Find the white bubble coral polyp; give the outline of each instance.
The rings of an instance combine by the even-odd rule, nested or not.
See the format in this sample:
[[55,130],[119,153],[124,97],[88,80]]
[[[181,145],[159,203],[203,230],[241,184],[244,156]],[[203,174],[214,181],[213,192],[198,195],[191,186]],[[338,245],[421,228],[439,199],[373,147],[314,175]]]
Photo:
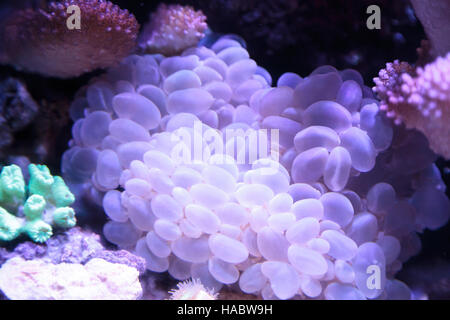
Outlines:
[[448,124],[450,120],[450,53],[444,57],[439,57],[433,62],[423,67],[413,68],[406,63],[396,61],[380,71],[379,78],[374,79],[376,86],[374,89],[379,95],[383,102],[382,109],[386,110],[389,117],[395,118],[397,123],[403,123],[409,128],[413,128],[417,129],[425,134],[429,141],[432,150],[448,159],[450,158],[450,128]]
[[196,45],[200,39],[204,37],[207,28],[206,17],[200,10],[196,12],[191,6],[171,5],[160,4],[154,13],[151,14],[149,23],[145,25],[139,40],[140,46],[145,52],[152,53],[161,53],[165,55],[174,55],[181,52],[185,49]]
[[[435,229],[447,223],[450,210],[448,201],[427,146],[418,134],[393,125],[379,110],[378,103],[358,72],[351,70],[339,71],[330,66],[320,67],[304,78],[292,73],[283,74],[273,88],[270,74],[254,62],[239,42],[224,36],[210,47],[191,47],[175,58],[156,55],[132,56],[81,90],[72,105],[71,114],[75,121],[70,149],[63,155],[62,172],[79,199],[84,196],[101,205],[110,220],[104,227],[104,235],[110,242],[145,257],[149,271],[169,273],[176,280],[199,279],[204,286],[218,292],[223,285],[237,284],[242,292],[260,296],[265,299],[339,299],[410,298],[409,288],[393,278],[404,262],[420,250],[420,241],[417,234],[426,228]],[[178,156],[177,150],[193,151],[197,147],[177,138],[181,135],[189,138],[198,135],[201,156],[192,162]],[[251,141],[251,134],[265,129],[267,137],[273,128],[280,138],[268,147]],[[368,267],[378,270],[378,286],[367,288]],[[249,156],[256,146],[259,154],[254,160],[241,162],[239,155]],[[221,141],[225,148],[215,149],[212,141]],[[241,133],[234,137],[227,136],[227,130]]]

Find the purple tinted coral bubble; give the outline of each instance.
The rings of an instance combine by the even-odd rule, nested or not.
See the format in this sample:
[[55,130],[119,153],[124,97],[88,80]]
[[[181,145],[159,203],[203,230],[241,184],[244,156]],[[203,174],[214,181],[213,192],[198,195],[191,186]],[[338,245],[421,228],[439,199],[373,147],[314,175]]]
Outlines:
[[358,246],[366,242],[374,241],[377,235],[378,231],[378,225],[377,218],[372,214],[368,212],[362,212],[355,215],[353,219],[346,232],[348,236],[352,238]]
[[316,147],[321,147],[325,148],[329,151],[336,147],[340,144],[340,139],[337,133],[332,129],[327,127],[321,126],[311,126],[302,130],[295,135],[294,140],[294,145],[296,150],[300,153],[309,149]]
[[70,106],[69,111],[70,118],[74,121],[75,121],[84,117],[84,111],[88,106],[88,102],[86,98],[84,97],[78,97],[72,102]]
[[324,171],[324,181],[326,185],[330,190],[335,191],[340,191],[345,188],[349,178],[352,163],[350,153],[344,148],[340,147],[336,147],[331,151],[326,164]]
[[320,147],[315,147],[317,148],[312,148],[299,154],[294,160],[292,165],[291,172],[292,178],[294,182],[299,183],[311,183],[316,181],[322,176],[325,169],[326,163],[329,155],[327,149]]
[[167,103],[167,108],[168,112],[172,114],[184,112],[196,114],[200,114],[210,108],[214,101],[213,97],[208,91],[198,88],[190,88],[176,91],[171,93],[168,98]]
[[376,214],[380,214],[384,212],[391,206],[395,203],[396,199],[396,193],[393,187],[389,184],[382,182],[377,184],[370,188],[366,197],[367,201],[367,206],[369,210]]
[[257,232],[257,242],[258,250],[261,254],[266,260],[287,261],[287,252],[289,245],[289,243],[281,232],[276,231],[270,227],[266,226]]
[[162,115],[163,115],[167,114],[166,105],[166,96],[162,89],[153,85],[142,85],[137,88],[136,92],[153,102],[158,108],[161,114]]
[[102,82],[100,81],[88,87],[86,93],[86,98],[89,106],[91,110],[97,110],[111,112],[112,110],[112,100],[114,96],[114,91],[110,84],[106,82]]
[[202,66],[197,67],[193,70],[201,80],[201,84],[204,85],[212,81],[223,81],[223,77],[222,76],[219,72],[212,68],[204,65],[200,65]]
[[223,61],[229,66],[238,61],[246,59],[249,59],[249,56],[248,51],[241,47],[229,47],[224,49],[217,53],[217,57]]
[[68,170],[73,174],[77,174],[83,177],[90,177],[95,170],[99,153],[99,151],[95,149],[91,148],[85,148],[75,147],[72,152],[69,153],[68,162]]
[[144,55],[137,61],[135,70],[135,76],[134,83],[136,87],[142,85],[157,85],[160,79],[158,64],[154,56],[150,55]]
[[351,127],[352,123],[352,119],[351,115],[348,110],[339,104],[333,101],[327,101],[319,101],[311,105],[304,111],[303,116],[303,121],[306,126],[323,126],[331,128],[339,133]]
[[334,230],[326,230],[321,233],[321,238],[327,241],[330,245],[330,249],[328,253],[332,258],[348,261],[352,259],[356,254],[358,248],[356,244],[352,239],[338,231]]
[[180,57],[179,56],[167,58],[161,61],[160,66],[160,72],[164,78],[165,78],[179,70],[192,70],[199,65],[199,58],[193,54],[188,56]]
[[387,149],[390,145],[392,141],[393,135],[393,130],[388,119],[384,115],[380,113],[377,104],[373,103],[371,104],[367,104],[362,107],[360,114],[360,128],[366,131],[373,143],[377,151],[383,151]]
[[83,145],[87,147],[96,147],[100,145],[103,139],[103,138],[107,136],[109,132],[108,128],[111,121],[112,121],[111,116],[109,113],[102,111],[94,111],[87,116],[83,121],[79,132],[79,136],[81,140]]
[[261,271],[269,280],[274,294],[280,299],[289,299],[298,293],[300,286],[300,281],[298,272],[289,264],[287,263],[275,261],[268,261],[261,264]]
[[116,190],[109,190],[103,198],[103,207],[108,217],[112,220],[118,222],[126,222],[128,219],[126,212],[122,206],[121,199],[121,192]]
[[193,263],[200,263],[207,262],[210,256],[210,251],[208,243],[208,236],[202,236],[197,239],[190,238],[183,236],[171,243],[171,248],[173,253],[179,258],[185,261]]
[[233,63],[233,64],[228,67],[225,78],[227,83],[233,88],[247,80],[257,71],[257,65],[255,61],[251,59],[244,59]]
[[311,72],[310,76],[315,75],[319,75],[331,73],[338,73],[338,70],[334,67],[330,65],[323,65],[318,67]]
[[150,250],[147,245],[146,238],[144,237],[137,241],[135,248],[135,252],[146,260],[146,266],[148,270],[156,272],[166,272],[169,266],[169,262],[167,258],[161,258],[157,256],[152,252]]
[[286,87],[279,88],[273,88],[263,95],[259,101],[259,105],[258,109],[260,114],[264,117],[271,116],[277,116],[281,114],[284,110],[292,105],[293,93],[293,89]]
[[362,292],[351,285],[345,284],[341,284],[337,282],[331,282],[324,291],[324,295],[327,300],[364,300],[366,299]]
[[257,263],[247,268],[241,275],[239,281],[239,286],[242,291],[246,293],[257,293],[261,291],[267,282],[266,276],[261,272],[261,264]]
[[277,82],[277,87],[287,86],[293,89],[304,79],[295,73],[287,72],[280,76],[280,77]]
[[169,266],[168,271],[171,276],[172,277],[177,280],[183,281],[189,279],[191,276],[191,264],[188,262],[182,260],[172,255],[172,256],[169,257]]
[[323,255],[311,249],[302,246],[297,244],[293,244],[289,246],[288,253],[288,258],[290,263],[302,274],[319,277],[323,275],[327,272],[328,266],[326,260]]
[[116,82],[114,87],[117,94],[126,93],[135,93],[135,88],[133,84],[131,82],[123,80],[120,80]]
[[199,88],[202,84],[200,79],[198,75],[194,72],[190,70],[181,70],[172,74],[165,79],[163,84],[163,88],[166,93],[169,94],[175,91],[180,90],[191,88]]
[[353,69],[346,69],[340,72],[339,72],[341,77],[343,81],[347,81],[350,80],[354,81],[361,86],[365,85],[364,84],[364,82],[363,78],[359,72]]
[[[296,134],[303,128],[300,123],[283,117],[277,116],[269,116],[264,119],[261,125],[262,128],[267,129],[272,129],[279,130],[279,140],[281,145],[287,148],[291,147],[293,144],[293,140]],[[270,135],[272,133],[269,131]]]
[[157,106],[151,101],[143,96],[139,94],[133,93],[122,93],[117,95],[113,99],[113,105],[114,109],[118,116],[122,118],[126,118],[134,121],[142,126],[146,129],[152,129],[157,127],[161,119],[161,114]]
[[357,170],[363,172],[367,172],[373,169],[375,162],[377,153],[373,144],[373,143],[365,131],[355,127],[353,127],[340,134],[341,140],[341,146],[345,148],[350,154],[352,163],[352,167]]
[[153,147],[148,142],[138,141],[134,141],[119,145],[116,150],[121,164],[123,168],[128,168],[131,162],[132,161],[138,159],[142,159],[144,154]]
[[127,213],[130,220],[136,228],[136,229],[144,231],[149,231],[153,229],[153,225],[157,218],[156,218],[155,214],[151,211],[150,201],[142,199],[143,198],[133,195],[131,195],[128,200],[127,205]]
[[255,74],[260,76],[265,79],[266,84],[269,86],[273,85],[272,84],[272,78],[269,72],[264,68],[260,66],[258,66],[256,71]]
[[319,199],[321,195],[319,191],[308,184],[304,183],[295,183],[290,185],[287,192],[290,194],[293,199],[294,202],[305,199],[313,198],[314,199]]
[[335,100],[342,83],[340,76],[334,72],[324,74],[320,74],[312,75],[306,78],[298,84],[294,91],[294,106],[304,110],[309,106],[314,103],[321,100]]
[[241,83],[234,89],[234,93],[233,94],[232,99],[238,103],[243,103],[249,101],[255,92],[265,87],[264,86],[260,81],[259,81],[255,79],[249,79]]
[[348,198],[341,194],[336,192],[329,192],[321,195],[320,201],[324,208],[324,218],[333,221],[337,223],[342,227],[347,226],[351,221],[353,217],[354,213],[352,204]]
[[169,242],[161,238],[153,231],[149,231],[146,236],[146,243],[149,250],[155,255],[160,258],[168,258],[171,253]]
[[95,175],[97,180],[98,184],[104,188],[109,189],[114,189],[118,187],[119,183],[119,179],[122,172],[122,168],[120,164],[119,159],[117,155],[114,151],[110,150],[103,150],[98,157]]
[[209,109],[199,115],[199,120],[201,121],[206,125],[212,128],[217,128],[219,124],[219,118],[217,114],[214,110]]
[[123,143],[135,141],[150,141],[150,136],[149,132],[145,128],[133,121],[125,118],[119,118],[112,121],[109,125],[109,131],[111,135]]
[[432,230],[439,228],[446,224],[448,222],[450,215],[450,201],[444,192],[429,185],[426,185],[416,190],[411,199],[411,204],[415,207],[417,214],[417,222]]
[[112,243],[116,244],[120,247],[126,248],[135,245],[142,233],[136,229],[130,221],[124,222],[109,221],[104,225],[103,229],[103,233],[106,239]]
[[211,257],[208,262],[208,268],[211,275],[218,281],[224,284],[231,284],[236,282],[239,278],[239,270],[231,263],[226,262],[216,257]]
[[352,80],[348,80],[343,82],[342,86],[340,88],[336,98],[336,102],[337,102],[346,108],[352,113],[357,111],[359,109],[363,94],[360,85],[356,82]]
[[206,207],[196,204],[188,204],[184,209],[186,219],[192,223],[196,227],[201,231],[207,234],[213,234],[217,233],[220,227],[221,221],[214,212]]
[[385,256],[386,261],[386,265],[390,265],[391,264],[397,259],[399,255],[401,250],[401,246],[399,241],[396,237],[387,235],[384,235],[380,237],[379,238],[376,242],[382,249]]
[[234,47],[243,47],[240,41],[227,37],[222,37],[211,46],[211,50],[212,50],[217,53],[227,48]]

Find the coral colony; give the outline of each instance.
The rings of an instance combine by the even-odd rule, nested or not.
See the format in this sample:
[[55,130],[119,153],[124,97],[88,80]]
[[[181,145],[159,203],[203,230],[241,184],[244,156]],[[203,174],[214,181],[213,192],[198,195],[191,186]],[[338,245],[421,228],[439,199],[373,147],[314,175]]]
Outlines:
[[[4,43],[4,62],[15,65],[19,69],[57,78],[70,78],[98,68],[104,68],[115,64],[132,51],[136,40],[139,26],[134,16],[108,1],[96,0],[67,0],[60,2],[51,2],[43,9],[36,10],[29,8],[13,12],[4,23],[2,38]],[[70,16],[67,9],[74,4],[79,9],[82,19],[78,26],[75,22],[72,30]]]
[[0,241],[10,241],[16,238],[23,233],[25,234],[35,242],[41,243],[46,241],[53,235],[52,226],[63,228],[71,228],[76,224],[75,213],[70,206],[75,200],[73,195],[67,187],[62,178],[58,176],[53,177],[46,166],[30,164],[28,168],[30,177],[28,186],[25,186],[25,181],[21,170],[17,165],[4,166],[0,175]]
[[[448,220],[449,202],[444,192],[444,186],[433,162],[435,158],[422,134],[392,124],[380,109],[379,102],[355,70],[339,71],[330,66],[320,67],[304,78],[292,73],[283,74],[273,88],[270,74],[254,62],[240,43],[228,37],[222,37],[210,47],[187,48],[180,56],[132,55],[80,91],[71,107],[73,138],[62,162],[64,176],[79,196],[86,195],[103,207],[110,220],[102,229],[108,240],[145,258],[149,271],[168,272],[176,280],[199,279],[204,286],[217,292],[224,285],[237,283],[244,293],[260,294],[265,299],[316,298],[339,299],[410,298],[408,286],[394,278],[404,262],[421,249],[417,232],[442,227]],[[247,161],[253,153],[257,157],[253,162]]]
[[[70,107],[70,116],[74,122],[69,146],[62,156],[62,177],[52,176],[45,165],[29,165],[30,180],[26,187],[21,169],[17,165],[3,166],[0,177],[0,241],[11,241],[23,233],[36,242],[46,242],[52,234],[52,227],[70,228],[75,225],[74,205],[78,212],[89,210],[81,204],[81,199],[102,207],[108,219],[103,228],[104,237],[120,249],[145,259],[146,269],[154,273],[166,273],[181,283],[171,293],[171,299],[216,299],[224,286],[265,299],[409,299],[414,296],[408,286],[395,278],[404,263],[421,250],[420,234],[427,229],[436,230],[449,222],[450,203],[445,193],[446,187],[435,164],[438,154],[449,159],[450,55],[439,57],[425,66],[412,66],[404,62],[388,63],[375,80],[374,90],[364,83],[361,73],[351,69],[340,70],[328,65],[320,66],[305,77],[287,71],[277,79],[250,57],[243,41],[233,35],[199,43],[207,28],[203,12],[178,5],[160,5],[144,28],[133,54],[138,26],[132,15],[105,0],[72,0],[48,5],[47,11],[29,9],[16,12],[6,23],[6,30],[14,30],[18,34],[6,33],[6,51],[10,63],[21,69],[56,77],[72,77],[97,68],[109,68],[78,90]],[[65,30],[66,7],[73,4],[81,6],[87,30]],[[25,263],[17,257],[13,265]],[[26,46],[16,44],[26,38]]]

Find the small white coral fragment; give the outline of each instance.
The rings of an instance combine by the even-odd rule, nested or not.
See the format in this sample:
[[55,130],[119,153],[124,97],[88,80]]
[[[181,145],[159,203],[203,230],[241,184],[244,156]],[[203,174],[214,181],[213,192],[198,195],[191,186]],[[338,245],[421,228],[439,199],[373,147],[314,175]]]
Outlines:
[[177,284],[177,288],[168,292],[171,294],[170,300],[215,300],[218,294],[213,293],[213,291],[206,288],[203,285],[198,279],[191,279],[193,280],[188,280],[181,282]]

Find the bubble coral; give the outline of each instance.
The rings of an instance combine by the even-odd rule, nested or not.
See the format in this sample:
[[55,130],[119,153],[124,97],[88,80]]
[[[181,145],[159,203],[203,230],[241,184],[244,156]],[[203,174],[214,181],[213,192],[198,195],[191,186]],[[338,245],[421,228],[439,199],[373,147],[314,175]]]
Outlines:
[[160,4],[155,12],[151,14],[149,23],[144,27],[139,40],[140,46],[143,51],[149,53],[160,53],[166,55],[174,55],[183,51],[183,50],[196,45],[204,36],[207,28],[206,17],[201,11],[195,11],[191,6],[171,5]]
[[[27,189],[21,170],[17,165],[3,166],[0,176],[0,241],[10,241],[18,237],[20,234],[25,233],[35,242],[41,243],[47,241],[53,234],[51,225],[62,228],[70,228],[74,226],[76,222],[74,210],[70,206],[74,201],[74,197],[60,176],[53,177],[46,166],[31,164],[28,166],[30,177]],[[10,211],[16,212],[14,216]]]
[[[133,15],[108,1],[98,0],[70,0],[59,2],[50,2],[44,9],[34,9],[30,8],[14,11],[3,23],[2,28],[4,43],[4,50],[7,57],[7,62],[23,70],[53,77],[66,78],[75,77],[98,68],[104,68],[116,64],[133,50],[139,26]],[[71,4],[80,7],[80,29],[68,29],[66,22],[70,15],[66,10]]]
[[[240,43],[228,37],[222,37],[209,48],[200,46],[186,49],[180,56],[132,55],[81,90],[71,106],[71,116],[75,121],[69,148],[63,156],[62,169],[66,181],[80,194],[103,207],[110,220],[102,229],[107,240],[145,258],[149,271],[168,272],[176,280],[199,279],[203,285],[217,292],[223,285],[238,284],[241,291],[268,299],[288,299],[296,297],[307,299],[408,299],[411,295],[406,285],[393,278],[403,263],[420,250],[420,240],[417,234],[426,228],[435,229],[447,223],[450,210],[443,183],[433,164],[434,157],[421,133],[394,126],[380,110],[378,102],[357,71],[349,70],[339,71],[330,66],[321,66],[304,78],[294,73],[284,73],[273,87],[271,75],[253,61]],[[367,288],[368,267],[379,269],[379,287]],[[252,141],[251,136],[255,131],[270,139],[270,147]],[[200,158],[180,158],[178,150],[195,151],[198,142]],[[228,136],[229,130],[237,135]]]
[[424,133],[430,144],[431,149],[446,158],[450,158],[450,129],[448,125],[450,121],[450,53],[443,57],[439,57],[433,62],[421,67],[413,68],[408,63],[396,61],[387,64],[385,69],[380,70],[378,77],[374,79],[376,86],[374,90],[382,101],[381,108],[387,112],[388,117],[394,118],[397,124],[404,123],[407,128],[414,128]]

